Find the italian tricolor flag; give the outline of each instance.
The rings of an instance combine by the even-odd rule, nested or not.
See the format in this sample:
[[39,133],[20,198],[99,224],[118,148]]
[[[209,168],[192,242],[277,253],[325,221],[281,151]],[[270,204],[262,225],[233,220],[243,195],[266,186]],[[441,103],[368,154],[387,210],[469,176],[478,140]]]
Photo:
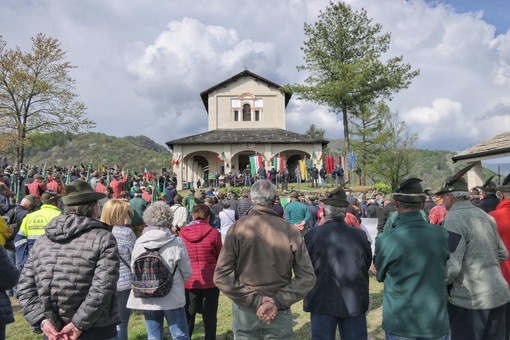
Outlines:
[[262,155],[258,154],[256,155],[250,156],[250,163],[252,176],[256,176],[258,168],[263,164]]
[[283,157],[278,156],[273,158],[273,165],[274,167],[277,171],[282,173],[284,171],[285,165],[285,158]]

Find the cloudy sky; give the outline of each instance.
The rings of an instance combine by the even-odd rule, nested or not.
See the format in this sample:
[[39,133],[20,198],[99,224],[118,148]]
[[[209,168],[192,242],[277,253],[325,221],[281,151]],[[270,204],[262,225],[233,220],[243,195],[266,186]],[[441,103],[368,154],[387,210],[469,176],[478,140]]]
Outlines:
[[[219,1],[201,0],[89,0],[85,1],[29,0],[2,0],[0,33],[10,48],[30,49],[30,38],[40,32],[58,39],[70,62],[79,67],[71,73],[77,84],[76,91],[87,106],[89,117],[97,123],[96,131],[118,136],[147,135],[162,145],[169,140],[207,131],[207,116],[199,95],[202,91],[246,69],[281,85],[302,82],[308,75],[295,69],[303,63],[303,23],[313,24],[329,2],[325,0],[223,0]],[[409,88],[397,94],[390,105],[419,137],[418,148],[461,151],[483,140],[507,131],[510,125],[510,2],[506,0],[448,0],[440,1],[408,0],[347,0],[354,9],[365,8],[369,16],[392,35],[389,56],[403,55],[405,61],[421,72]],[[302,134],[312,123],[325,130],[327,139],[343,137],[342,120],[325,108],[292,99],[287,109],[287,129]]]

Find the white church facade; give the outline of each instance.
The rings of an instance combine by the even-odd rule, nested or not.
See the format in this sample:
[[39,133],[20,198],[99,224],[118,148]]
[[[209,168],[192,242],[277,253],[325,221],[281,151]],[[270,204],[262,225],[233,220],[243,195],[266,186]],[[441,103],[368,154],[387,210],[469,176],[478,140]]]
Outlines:
[[[296,133],[286,130],[286,122],[285,111],[292,95],[281,90],[281,86],[246,70],[204,91],[200,94],[208,116],[208,131],[203,133],[169,141],[166,143],[173,153],[173,170],[179,179],[177,188],[182,190],[182,183],[201,180],[211,173],[235,174],[245,169],[250,163],[250,156],[260,154],[265,161],[277,157],[283,157],[292,178],[296,166],[301,159],[311,159],[320,169],[323,150],[329,142],[327,141]],[[265,162],[266,169],[271,168],[269,162]]]

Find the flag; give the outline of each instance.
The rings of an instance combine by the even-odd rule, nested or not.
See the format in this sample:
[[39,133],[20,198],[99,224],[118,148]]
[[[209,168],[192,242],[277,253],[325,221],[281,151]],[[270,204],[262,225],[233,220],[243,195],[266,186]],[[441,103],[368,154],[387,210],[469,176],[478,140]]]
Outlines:
[[222,160],[219,154],[216,156],[216,158],[217,162],[221,162]]
[[143,183],[146,184],[148,180],[148,174],[146,166],[144,169],[143,176]]
[[306,181],[307,179],[307,172],[306,161],[304,160],[300,160],[299,163],[301,173],[301,177],[303,181]]
[[151,202],[153,203],[157,201],[158,201],[158,190],[155,182],[152,182],[152,195]]
[[311,157],[312,159],[316,159],[317,157],[316,153],[314,152],[312,152],[312,156]]
[[326,156],[326,170],[328,174],[331,174],[334,168],[334,156]]
[[251,156],[250,157],[250,163],[252,176],[256,176],[258,168],[262,165],[262,156],[259,154]]
[[221,155],[221,159],[223,162],[226,158],[226,156],[224,152],[222,152]]
[[349,155],[349,170],[353,170],[354,168],[354,167],[356,160],[356,155],[352,152],[350,152]]
[[273,157],[273,165],[275,169],[279,172],[283,173],[285,165],[284,162],[285,161],[284,157],[278,156],[277,157]]
[[275,170],[280,171],[279,165],[279,161],[280,157],[274,157],[273,159],[273,163],[272,165],[274,166]]

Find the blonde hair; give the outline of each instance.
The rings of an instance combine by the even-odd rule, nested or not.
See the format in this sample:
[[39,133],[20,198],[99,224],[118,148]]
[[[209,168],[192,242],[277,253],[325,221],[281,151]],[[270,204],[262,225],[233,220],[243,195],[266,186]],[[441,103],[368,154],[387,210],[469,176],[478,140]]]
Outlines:
[[130,204],[124,200],[120,199],[109,199],[105,204],[102,211],[100,221],[112,226],[129,225],[131,222],[132,213],[132,209],[130,209]]

